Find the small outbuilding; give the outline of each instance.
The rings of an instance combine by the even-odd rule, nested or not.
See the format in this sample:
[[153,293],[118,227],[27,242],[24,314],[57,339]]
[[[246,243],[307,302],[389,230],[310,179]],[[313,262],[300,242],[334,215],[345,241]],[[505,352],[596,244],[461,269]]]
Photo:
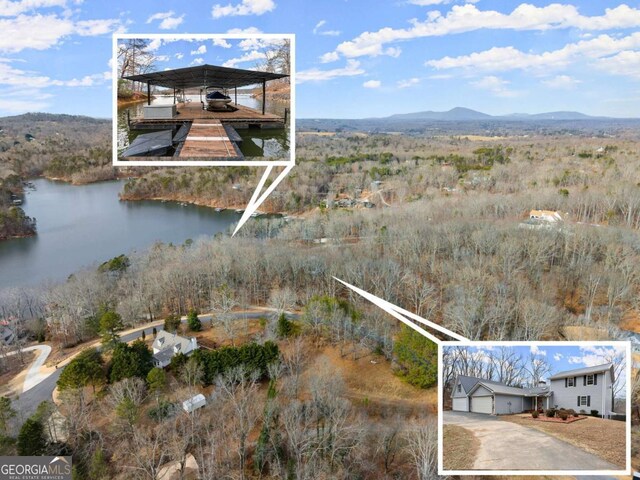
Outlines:
[[188,413],[191,413],[196,410],[205,406],[206,402],[205,396],[202,394],[198,394],[193,397],[187,400],[183,401],[182,405],[184,410]]

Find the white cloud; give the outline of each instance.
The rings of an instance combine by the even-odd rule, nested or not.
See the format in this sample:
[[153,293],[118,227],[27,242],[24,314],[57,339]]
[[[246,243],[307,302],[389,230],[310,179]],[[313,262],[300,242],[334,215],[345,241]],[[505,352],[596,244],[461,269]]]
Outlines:
[[175,56],[176,60],[177,58],[178,60],[183,58],[184,56],[184,54],[182,53],[176,53]]
[[193,55],[201,55],[206,53],[207,51],[207,49],[205,45],[203,44],[196,49],[191,51],[190,54]]
[[342,32],[338,30],[320,30],[322,26],[326,24],[326,20],[320,20],[316,25],[313,30],[313,34],[315,34],[327,36],[339,36]]
[[363,87],[368,88],[375,89],[380,87],[381,85],[381,81],[377,80],[368,80],[363,83]]
[[375,56],[385,54],[385,44],[424,37],[439,36],[462,33],[481,29],[542,31],[554,29],[573,28],[584,30],[603,30],[633,28],[640,27],[640,9],[636,9],[623,4],[614,8],[606,8],[604,15],[588,16],[581,15],[576,7],[572,5],[556,3],[541,7],[523,3],[518,6],[510,13],[503,13],[492,10],[480,10],[474,5],[468,3],[464,5],[454,5],[445,16],[438,11],[428,11],[426,20],[422,21],[415,19],[410,20],[411,26],[407,28],[396,28],[386,27],[374,32],[364,32],[352,40],[339,44],[334,51],[347,58],[354,58],[362,56]]
[[321,64],[322,63],[327,63],[335,61],[339,59],[339,54],[336,52],[328,52],[324,54],[320,57]]
[[248,38],[243,40],[238,43],[238,47],[242,50],[246,51],[249,50],[256,50],[269,47],[275,45],[280,45],[283,40],[281,39],[257,38]]
[[72,35],[89,36],[101,35],[123,30],[119,20],[115,19],[73,21],[66,17],[61,17],[53,14],[49,15],[21,15],[11,18],[0,18],[0,52],[16,53],[26,49],[45,50],[57,45],[65,38]]
[[235,68],[238,64],[253,61],[261,60],[265,60],[265,54],[256,50],[254,50],[244,54],[240,57],[230,59],[224,62],[221,66]]
[[564,357],[563,354],[559,353],[555,353],[553,356],[554,360],[556,361],[560,361]]
[[397,87],[403,89],[403,88],[407,88],[418,85],[420,83],[420,79],[416,77],[415,77],[407,79],[398,81],[397,83]]
[[547,351],[545,350],[540,349],[536,344],[532,344],[530,347],[530,351],[532,355],[545,356],[547,355]]
[[326,20],[320,20],[315,26],[313,30],[313,34],[317,34],[319,29],[324,25],[326,24]]
[[167,55],[157,55],[155,58],[156,61],[165,62],[170,60],[170,57]]
[[256,27],[249,27],[247,28],[233,28],[228,30],[227,33],[232,34],[255,34],[262,33],[262,31]]
[[640,48],[640,31],[624,37],[618,38],[605,34],[591,39],[568,44],[559,49],[540,53],[525,53],[511,46],[505,47],[496,47],[483,51],[456,57],[444,57],[440,59],[426,61],[426,65],[439,69],[465,68],[471,70],[497,71],[537,69],[543,72],[553,69],[561,68],[581,60],[597,60],[617,54],[624,50],[631,50]]
[[622,75],[640,79],[640,51],[624,50],[613,56],[600,59],[595,63],[596,67],[616,75]]
[[214,5],[212,9],[212,15],[214,19],[230,16],[262,15],[275,9],[276,5],[273,0],[243,0],[238,4],[229,4],[225,6],[218,4]]
[[489,91],[495,96],[504,97],[513,97],[517,95],[517,92],[509,89],[508,86],[510,82],[495,76],[486,76],[476,81],[470,82],[471,85],[477,88]]
[[219,47],[227,49],[227,48],[231,48],[232,46],[228,41],[223,38],[213,38],[212,41],[213,45]]
[[201,65],[204,63],[204,59],[200,57],[193,59],[190,65]]
[[169,11],[167,12],[160,12],[152,15],[147,19],[146,23],[148,24],[154,21],[160,20],[158,27],[165,30],[174,29],[183,23],[184,17],[186,15],[182,15],[176,18],[174,11]]
[[556,89],[571,89],[582,82],[567,75],[558,75],[550,79],[544,80],[541,82],[548,87]]
[[360,62],[353,60],[348,60],[344,67],[327,70],[322,70],[315,68],[310,69],[297,72],[296,77],[296,83],[302,83],[310,81],[326,81],[338,77],[363,75],[365,72],[360,66]]
[[0,16],[14,16],[31,11],[42,8],[60,7],[62,8],[66,7],[66,0],[22,0],[18,1],[0,0]]
[[[456,0],[408,0],[408,3],[419,6],[427,6],[444,5],[449,4],[454,2]],[[464,0],[464,3],[476,3],[480,0]]]

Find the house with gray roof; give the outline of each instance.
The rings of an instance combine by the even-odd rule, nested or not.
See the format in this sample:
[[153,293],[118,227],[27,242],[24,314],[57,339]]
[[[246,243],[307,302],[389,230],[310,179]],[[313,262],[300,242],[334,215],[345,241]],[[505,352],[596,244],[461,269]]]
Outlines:
[[459,375],[453,384],[452,397],[452,410],[457,411],[480,413],[495,415],[520,413],[541,408],[562,408],[587,411],[594,410],[605,416],[609,416],[613,410],[613,399],[614,365],[610,363],[602,365],[571,370],[557,373],[549,377],[549,385],[542,383],[535,387],[526,387],[510,386],[500,382],[469,376]]
[[179,353],[189,355],[198,348],[197,341],[195,337],[188,338],[177,335],[177,333],[171,333],[160,329],[157,333],[152,346],[153,352],[153,362],[156,367],[164,368],[169,365],[173,356]]

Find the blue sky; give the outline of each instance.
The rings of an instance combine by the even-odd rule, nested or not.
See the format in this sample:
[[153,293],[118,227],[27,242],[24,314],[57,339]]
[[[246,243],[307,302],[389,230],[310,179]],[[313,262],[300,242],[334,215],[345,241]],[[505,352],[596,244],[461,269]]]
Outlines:
[[564,110],[575,110],[590,114],[629,117],[640,112],[640,1],[570,1],[555,4],[547,1],[463,0],[326,0],[322,2],[287,0],[217,0],[182,2],[155,1],[39,0],[0,0],[0,115],[42,111],[109,117],[111,100],[109,69],[112,33],[219,33],[234,32],[295,33],[297,46],[297,117],[355,118],[425,110],[446,110],[459,105],[494,114]]
[[[574,346],[570,345],[541,345],[533,344],[530,346],[513,346],[509,347],[527,361],[532,354],[547,361],[552,366],[552,374],[558,373],[564,371],[586,367],[601,365],[607,362],[611,355],[621,354],[625,355],[626,349],[622,346],[608,346],[600,344]],[[498,347],[485,346],[469,347],[469,350],[473,352],[485,353]]]

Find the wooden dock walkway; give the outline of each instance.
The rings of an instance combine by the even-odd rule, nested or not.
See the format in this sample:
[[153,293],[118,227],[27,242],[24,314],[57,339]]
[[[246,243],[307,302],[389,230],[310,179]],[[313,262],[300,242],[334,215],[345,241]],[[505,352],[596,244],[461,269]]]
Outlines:
[[199,157],[227,159],[238,159],[242,157],[235,143],[231,141],[227,132],[222,124],[219,120],[211,119],[198,119],[193,121],[188,134],[178,154],[178,158],[194,158]]

